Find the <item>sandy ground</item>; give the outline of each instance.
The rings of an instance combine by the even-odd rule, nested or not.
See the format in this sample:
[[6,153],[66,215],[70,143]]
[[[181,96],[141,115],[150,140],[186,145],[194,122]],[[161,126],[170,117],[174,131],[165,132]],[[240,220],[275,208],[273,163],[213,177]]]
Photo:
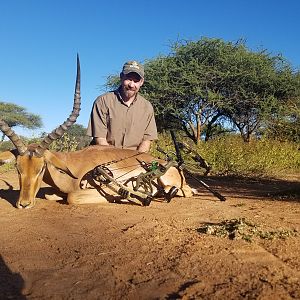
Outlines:
[[20,210],[15,208],[18,191],[17,177],[15,172],[0,174],[0,299],[269,299],[300,299],[300,204],[299,193],[300,177],[296,176],[287,180],[240,180],[232,178],[206,178],[206,182],[227,197],[227,202],[221,202],[204,189],[201,195],[191,198],[174,198],[171,202],[153,201],[149,207],[125,204],[110,204],[75,206],[39,199],[34,209]]

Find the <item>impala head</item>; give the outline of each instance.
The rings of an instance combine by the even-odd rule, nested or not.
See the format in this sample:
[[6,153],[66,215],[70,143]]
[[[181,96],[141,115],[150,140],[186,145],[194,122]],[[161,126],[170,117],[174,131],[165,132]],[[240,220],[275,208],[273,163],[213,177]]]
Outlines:
[[76,120],[79,114],[81,101],[80,100],[80,63],[77,55],[77,72],[73,108],[72,112],[67,120],[46,136],[40,144],[33,144],[26,146],[19,137],[4,121],[0,119],[0,129],[12,142],[16,148],[15,150],[3,152],[0,155],[0,163],[4,163],[9,162],[15,159],[16,161],[16,168],[19,176],[20,192],[19,198],[17,202],[17,208],[32,208],[35,204],[35,197],[40,188],[47,163],[50,163],[72,176],[66,165],[62,162],[52,153],[48,149],[51,143],[55,140],[61,137]]

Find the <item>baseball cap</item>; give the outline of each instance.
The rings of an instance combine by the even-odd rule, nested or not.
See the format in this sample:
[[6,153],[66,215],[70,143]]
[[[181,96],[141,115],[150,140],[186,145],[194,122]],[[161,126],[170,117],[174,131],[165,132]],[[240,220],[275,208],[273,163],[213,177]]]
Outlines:
[[136,61],[129,61],[124,64],[122,71],[123,74],[128,74],[132,72],[136,73],[142,78],[144,78],[144,68],[141,64]]

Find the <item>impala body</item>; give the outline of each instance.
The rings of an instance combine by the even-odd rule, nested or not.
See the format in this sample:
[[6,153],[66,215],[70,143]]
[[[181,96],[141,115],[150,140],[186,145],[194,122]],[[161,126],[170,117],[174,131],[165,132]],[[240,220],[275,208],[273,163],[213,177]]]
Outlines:
[[[145,171],[140,162],[144,162],[151,163],[155,158],[148,154],[132,150],[120,149],[108,146],[91,146],[82,150],[68,153],[45,151],[44,156],[39,158],[29,155],[21,156],[19,155],[15,156],[14,151],[0,153],[0,161],[4,162],[1,157],[6,156],[6,161],[11,161],[16,159],[16,167],[18,172],[20,185],[20,195],[17,204],[17,208],[30,208],[35,205],[35,198],[42,181],[53,187],[53,194],[46,195],[47,199],[59,200],[66,196],[68,203],[73,204],[98,203],[105,201],[113,200],[117,195],[104,185],[97,184],[91,175],[91,171],[97,166],[111,162],[108,167],[112,173],[114,178],[123,183]],[[187,185],[183,176],[176,168],[172,167],[159,179],[158,184],[167,192],[173,185],[179,188],[178,195],[188,197],[193,194],[192,189]],[[159,162],[163,164],[164,160]]]
[[[113,177],[121,182],[125,182],[141,173],[146,171],[141,164],[143,161],[147,163],[157,159],[148,154],[132,150],[119,149],[108,146],[91,146],[79,151],[66,153],[49,151],[49,145],[55,140],[61,137],[68,129],[71,125],[75,123],[80,111],[80,66],[79,59],[77,56],[77,71],[73,109],[68,119],[61,125],[54,130],[39,144],[33,144],[25,146],[22,141],[8,125],[4,121],[0,119],[0,129],[12,142],[17,149],[0,153],[0,164],[6,163],[15,160],[19,178],[20,190],[20,194],[17,203],[17,208],[32,208],[35,204],[36,196],[41,186],[42,181],[54,188],[55,192],[51,195],[47,195],[46,198],[56,200],[61,199],[62,196],[66,196],[68,203],[74,204],[93,203],[103,202],[110,199],[116,195],[104,185],[97,184],[91,175],[91,171],[96,167],[103,164],[107,166]],[[183,173],[172,166],[157,182],[166,192],[174,185],[179,189],[177,195],[190,197],[194,191],[186,184]]]

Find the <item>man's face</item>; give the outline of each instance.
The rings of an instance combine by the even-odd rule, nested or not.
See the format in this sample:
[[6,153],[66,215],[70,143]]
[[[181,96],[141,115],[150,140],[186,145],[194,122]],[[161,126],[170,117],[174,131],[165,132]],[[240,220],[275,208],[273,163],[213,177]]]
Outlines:
[[121,73],[121,83],[123,94],[123,96],[127,99],[123,99],[124,101],[128,100],[133,97],[137,94],[140,88],[143,84],[144,83],[144,79],[140,77],[137,73],[131,72],[133,73],[125,74]]

